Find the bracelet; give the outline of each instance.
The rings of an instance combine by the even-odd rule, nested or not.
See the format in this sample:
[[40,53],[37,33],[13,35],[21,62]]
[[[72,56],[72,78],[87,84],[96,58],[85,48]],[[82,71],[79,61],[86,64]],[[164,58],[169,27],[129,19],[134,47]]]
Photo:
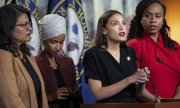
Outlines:
[[159,97],[155,97],[154,103],[157,103],[157,98]]
[[157,100],[161,99],[159,97],[155,97],[154,103],[158,103],[159,101]]

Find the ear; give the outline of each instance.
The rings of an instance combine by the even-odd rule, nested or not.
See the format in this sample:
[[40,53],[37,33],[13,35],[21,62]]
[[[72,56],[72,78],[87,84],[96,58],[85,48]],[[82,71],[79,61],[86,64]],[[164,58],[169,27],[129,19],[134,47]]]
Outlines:
[[103,28],[103,34],[106,35],[107,33],[107,32],[105,28]]

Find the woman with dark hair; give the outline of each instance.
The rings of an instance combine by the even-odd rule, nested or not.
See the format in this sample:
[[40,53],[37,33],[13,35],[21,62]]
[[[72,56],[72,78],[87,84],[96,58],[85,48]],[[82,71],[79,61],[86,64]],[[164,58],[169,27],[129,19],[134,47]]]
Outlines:
[[166,8],[164,4],[160,1],[158,0],[142,0],[138,5],[136,8],[136,14],[134,18],[131,22],[131,24],[129,32],[128,37],[130,41],[128,41],[128,45],[132,46],[136,52],[138,59],[137,63],[139,68],[143,68],[145,65],[149,69],[151,73],[150,76],[150,81],[146,83],[144,89],[143,96],[146,101],[152,102],[157,101],[158,97],[163,98],[180,98],[180,73],[177,71],[180,71],[180,47],[178,43],[172,40],[169,36],[170,31],[170,27],[168,26],[165,18],[166,12]]
[[[95,40],[93,47],[87,50],[84,56],[83,62],[86,79],[95,98],[99,103],[132,103],[136,102],[135,94],[136,90],[136,83],[143,83],[147,81],[148,81],[148,79],[145,73],[139,69],[137,69],[136,60],[136,56],[135,52],[132,48],[127,46],[125,42],[126,38],[126,32],[125,21],[122,14],[119,12],[114,10],[110,10],[105,12],[104,13],[99,19],[97,27],[97,32]],[[149,72],[147,68],[145,68],[147,72]]]
[[0,8],[0,107],[3,108],[48,108],[47,100],[46,98],[44,84],[38,67],[34,58],[31,54],[26,44],[31,39],[30,35],[32,31],[32,25],[30,12],[25,8],[23,6],[19,5],[9,4],[11,5],[5,5],[1,7]]

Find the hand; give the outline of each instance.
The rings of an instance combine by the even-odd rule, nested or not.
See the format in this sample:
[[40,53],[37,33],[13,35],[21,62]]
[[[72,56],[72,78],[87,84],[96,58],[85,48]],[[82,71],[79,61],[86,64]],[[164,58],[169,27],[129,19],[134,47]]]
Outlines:
[[48,95],[48,100],[52,101],[55,100],[62,100],[67,99],[70,94],[67,88],[65,87],[61,87],[57,89],[56,92],[50,95]]
[[162,98],[158,97],[157,98],[155,101],[155,103],[161,103],[161,99]]
[[75,86],[73,88],[69,87],[68,90],[70,94],[70,98],[79,98],[80,94],[81,94],[80,91],[81,84],[77,85],[76,83]]
[[144,83],[148,81],[149,81],[150,76],[150,72],[148,68],[149,67],[145,67],[141,69],[138,69],[138,74],[136,78],[136,80],[137,78],[136,83]]
[[141,72],[144,72],[141,74],[144,74],[149,80],[150,76],[150,72],[148,68],[149,67],[145,67],[141,69]]
[[[142,69],[137,69],[137,70],[134,74],[129,77],[130,83],[144,83],[148,81],[149,81],[149,76],[148,76],[150,72],[148,69],[149,68],[144,68]],[[149,73],[147,75],[145,72],[146,71]],[[143,69],[147,69],[145,70]]]

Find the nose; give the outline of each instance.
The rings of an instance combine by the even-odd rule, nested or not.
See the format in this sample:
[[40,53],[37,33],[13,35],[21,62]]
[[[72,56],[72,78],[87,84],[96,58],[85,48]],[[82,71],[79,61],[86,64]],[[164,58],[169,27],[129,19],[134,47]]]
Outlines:
[[61,44],[57,44],[55,48],[57,50],[61,50],[62,46]]
[[156,22],[156,17],[153,15],[151,19],[151,22]]
[[32,32],[32,25],[30,24],[26,24],[25,26],[28,31]]
[[30,25],[27,29],[27,31],[31,33],[32,35],[33,30],[31,26]]
[[124,30],[125,29],[125,25],[121,23],[120,25],[119,23],[119,28],[120,30]]

